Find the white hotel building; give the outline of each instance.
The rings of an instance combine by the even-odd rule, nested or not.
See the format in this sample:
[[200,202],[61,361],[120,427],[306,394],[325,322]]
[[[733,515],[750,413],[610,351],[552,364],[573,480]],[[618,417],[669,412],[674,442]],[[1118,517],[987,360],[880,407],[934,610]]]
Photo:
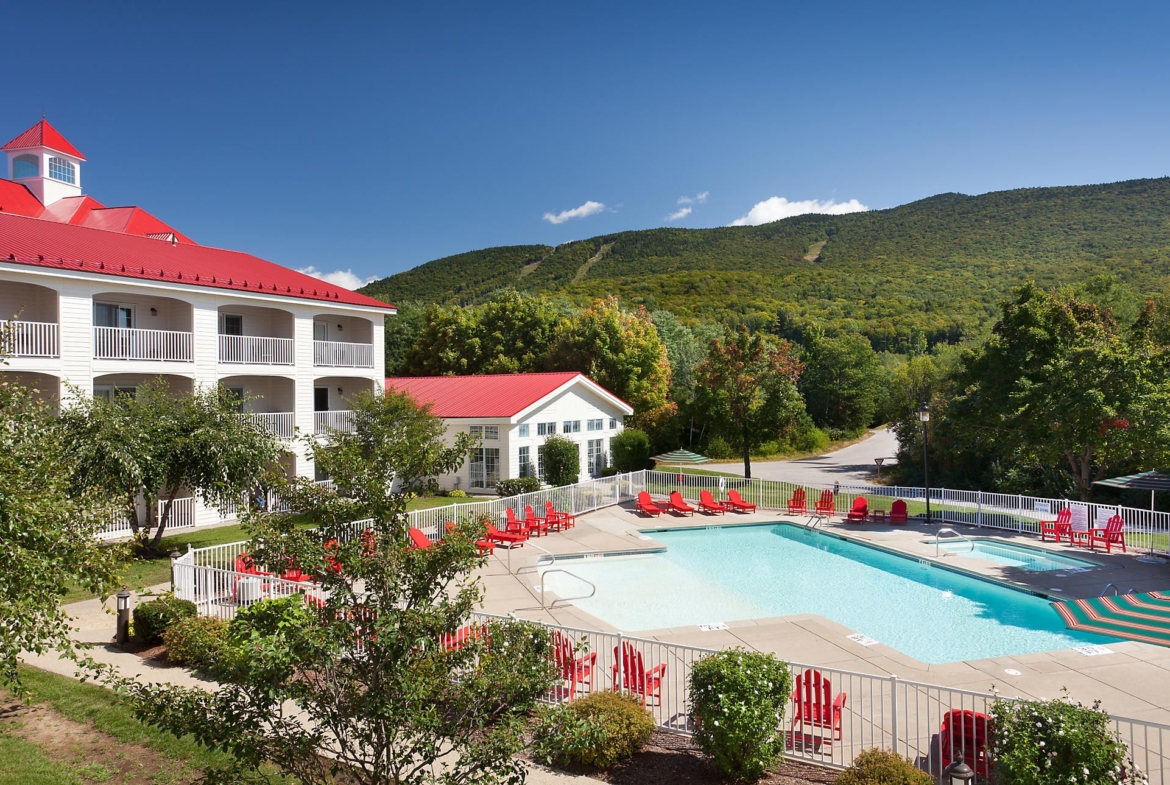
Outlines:
[[[313,477],[314,469],[294,435],[346,427],[348,397],[359,391],[373,391],[384,383],[383,321],[395,307],[247,254],[202,246],[138,207],[107,207],[81,192],[81,170],[86,158],[43,119],[0,149],[7,155],[7,179],[0,178],[0,321],[17,319],[7,345],[0,347],[0,377],[37,388],[46,399],[60,403],[74,387],[82,396],[130,389],[161,375],[177,393],[220,383],[251,398],[245,409],[286,442],[285,473]],[[221,514],[191,502],[186,505],[180,525],[211,523]]]

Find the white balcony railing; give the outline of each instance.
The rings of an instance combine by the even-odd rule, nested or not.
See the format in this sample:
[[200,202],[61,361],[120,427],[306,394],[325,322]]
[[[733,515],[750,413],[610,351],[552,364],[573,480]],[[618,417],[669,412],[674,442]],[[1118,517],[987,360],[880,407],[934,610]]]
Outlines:
[[333,411],[322,411],[314,412],[314,434],[319,435],[327,435],[334,431],[349,433],[353,431],[353,412],[349,410],[335,410]]
[[294,339],[248,336],[225,335],[221,334],[219,338],[219,363],[239,363],[293,365],[295,361],[294,356]]
[[94,359],[176,361],[188,362],[192,360],[192,332],[167,331],[129,328],[103,327],[94,327]]
[[276,413],[245,413],[245,416],[264,427],[280,439],[292,439],[295,434],[295,417],[293,412],[280,412]]
[[327,341],[314,341],[314,365],[332,367],[354,367],[373,368],[373,344],[350,343]]
[[36,357],[51,358],[59,356],[58,327],[57,323],[29,322],[15,320],[0,324],[0,356],[19,357]]

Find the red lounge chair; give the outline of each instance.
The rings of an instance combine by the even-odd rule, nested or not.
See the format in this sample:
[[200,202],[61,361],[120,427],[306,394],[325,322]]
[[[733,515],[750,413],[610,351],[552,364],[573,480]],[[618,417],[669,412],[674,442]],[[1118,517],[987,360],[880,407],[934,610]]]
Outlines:
[[[620,689],[641,696],[644,709],[648,704],[656,706],[662,705],[661,689],[663,677],[667,668],[666,664],[659,664],[647,670],[644,665],[642,652],[634,648],[631,642],[623,642],[621,646],[621,668]],[[619,680],[617,660],[619,647],[615,647],[612,683],[618,685]]]
[[271,573],[260,570],[256,567],[253,558],[246,554],[242,554],[235,559],[235,572],[240,573],[257,576],[271,576]]
[[1116,544],[1121,546],[1123,552],[1127,552],[1123,529],[1125,521],[1118,515],[1114,515],[1108,520],[1105,528],[1095,528],[1090,530],[1088,534],[1088,547],[1094,550],[1094,544],[1099,543],[1105,546],[1107,553],[1111,553],[1111,546]]
[[1043,543],[1049,534],[1053,535],[1055,543],[1059,543],[1061,536],[1067,537],[1071,546],[1073,540],[1071,528],[1071,519],[1072,511],[1069,506],[1059,511],[1055,520],[1040,520],[1041,539]]
[[636,510],[650,516],[659,516],[664,510],[655,503],[648,492],[644,491],[639,491],[636,504]]
[[506,527],[508,533],[517,534],[524,534],[531,537],[536,537],[540,536],[540,530],[529,527],[528,523],[517,518],[514,510],[510,507],[505,509],[507,522]]
[[815,507],[817,515],[822,515],[831,518],[835,512],[835,502],[833,492],[827,489],[822,492],[820,499],[816,502]]
[[806,493],[804,489],[799,487],[795,489],[792,497],[788,501],[788,514],[793,515],[802,515],[807,513],[807,504]]
[[340,547],[337,539],[330,539],[324,543],[323,548],[325,552],[328,569],[336,574],[340,574],[343,569],[341,562],[337,560],[336,556]]
[[706,490],[700,490],[700,496],[699,507],[701,511],[706,512],[722,514],[726,514],[727,508],[725,505],[715,501],[710,491]]
[[939,734],[940,769],[944,769],[952,763],[961,760],[967,764],[979,777],[986,779],[989,774],[990,766],[987,755],[987,747],[989,719],[988,715],[970,710],[953,709],[944,715]]
[[868,503],[865,497],[855,497],[852,508],[847,514],[847,520],[851,522],[864,523],[868,516]]
[[410,527],[409,534],[412,543],[411,548],[418,550],[423,550],[431,548],[433,544],[429,538],[420,530],[414,527]]
[[529,537],[526,533],[513,534],[499,531],[492,523],[487,522],[487,539],[492,542],[510,547],[522,547],[524,543]]
[[486,626],[477,624],[470,624],[450,633],[440,636],[440,645],[446,653],[460,650],[467,644],[485,637],[486,631]]
[[755,512],[757,505],[745,502],[741,497],[737,489],[728,489],[728,498],[723,504],[738,512]]
[[686,502],[679,491],[674,491],[669,494],[668,508],[671,512],[686,515],[693,515],[696,509]]
[[[477,540],[475,543],[479,551],[479,556],[486,556],[494,553],[495,544],[489,540]],[[456,532],[457,528],[453,522],[445,522],[445,530],[447,534],[452,534]]]
[[555,526],[555,530],[559,530],[559,522],[549,521],[547,517],[540,517],[536,516],[531,505],[526,505],[524,522],[530,531],[535,531],[547,535],[550,530],[550,526]]
[[892,524],[906,524],[908,520],[907,506],[905,501],[898,499],[892,504],[889,516],[889,522]]
[[572,640],[558,630],[553,632],[553,655],[557,670],[562,680],[568,683],[567,688],[563,686],[557,691],[562,694],[567,694],[567,700],[571,701],[575,696],[579,688],[584,688],[586,692],[592,692],[594,688],[593,675],[596,666],[597,652],[593,652],[577,657],[575,653]]
[[841,692],[831,699],[832,691],[830,680],[814,669],[807,669],[796,680],[796,687],[793,694],[793,712],[791,746],[795,747],[798,732],[802,743],[821,744],[826,747],[831,747],[833,740],[842,740],[842,712],[847,700],[847,693]]
[[575,516],[568,512],[559,512],[555,510],[552,501],[546,501],[545,505],[546,509],[546,519],[551,520],[556,520],[560,528],[565,529],[572,528],[575,524]]

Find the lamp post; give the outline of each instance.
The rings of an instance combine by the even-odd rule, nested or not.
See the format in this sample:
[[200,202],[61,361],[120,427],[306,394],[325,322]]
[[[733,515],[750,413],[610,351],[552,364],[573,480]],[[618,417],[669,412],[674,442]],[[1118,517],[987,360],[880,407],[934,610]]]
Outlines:
[[928,470],[927,424],[930,417],[929,407],[927,403],[923,401],[918,411],[918,417],[922,425],[924,460],[923,464],[926,504],[926,523],[931,523],[930,490]]
[[944,770],[942,780],[943,785],[969,785],[974,781],[975,772],[961,759],[952,763]]
[[121,646],[129,642],[130,617],[130,600],[131,594],[126,588],[116,594],[116,600],[117,620],[115,642]]

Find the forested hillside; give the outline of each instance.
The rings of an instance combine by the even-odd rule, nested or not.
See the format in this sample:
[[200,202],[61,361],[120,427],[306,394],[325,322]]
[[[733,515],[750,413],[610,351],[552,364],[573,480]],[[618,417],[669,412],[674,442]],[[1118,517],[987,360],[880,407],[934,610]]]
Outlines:
[[1162,290],[1170,277],[1170,177],[1100,185],[1026,189],[972,196],[945,194],[887,210],[836,216],[806,215],[760,226],[691,230],[666,228],[606,235],[559,246],[515,246],[487,249],[436,260],[367,285],[362,292],[392,302],[467,304],[481,302],[500,287],[555,294],[581,305],[600,295],[619,294],[624,304],[669,310],[686,322],[742,323],[796,336],[813,324],[832,334],[863,333],[878,350],[901,351],[916,341],[949,342],[985,333],[999,313],[997,305],[1014,288],[1030,278],[1043,288],[1081,282],[1105,272],[1138,295]]

